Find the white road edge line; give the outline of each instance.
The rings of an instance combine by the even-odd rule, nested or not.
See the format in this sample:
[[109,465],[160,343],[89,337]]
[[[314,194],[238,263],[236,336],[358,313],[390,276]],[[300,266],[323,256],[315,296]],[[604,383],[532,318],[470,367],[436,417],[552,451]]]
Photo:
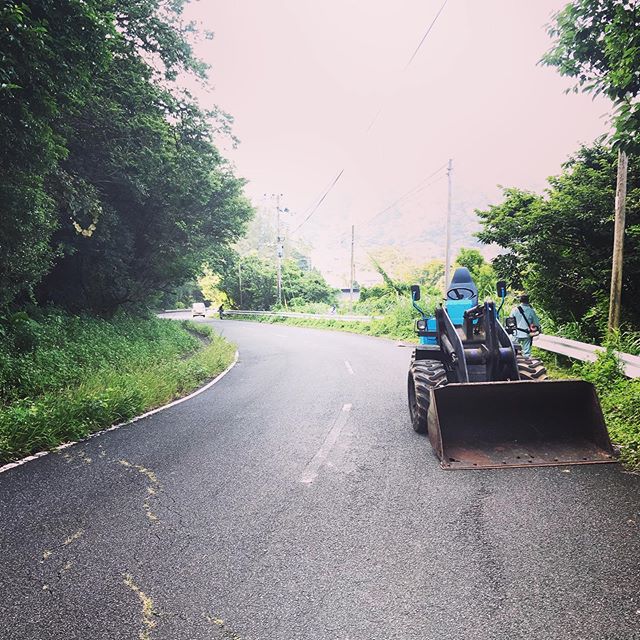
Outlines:
[[350,412],[352,408],[352,404],[344,404],[322,445],[313,458],[307,465],[304,470],[300,479],[300,483],[311,484],[317,478],[320,468],[327,458],[332,448],[336,442],[348,418]]
[[158,408],[151,410],[132,419],[101,430],[91,434],[81,440],[64,443],[50,451],[43,451],[13,462],[6,464],[0,468],[0,473],[5,472],[53,452],[58,451],[89,440],[109,432],[131,424],[165,410],[187,401],[206,391],[222,379],[237,363],[239,359],[239,352],[236,350],[234,359],[227,369],[222,372],[215,378],[200,388],[185,397],[180,398]]
[[352,366],[348,360],[345,360],[344,362],[348,372],[352,375],[354,375],[354,371],[352,367]]

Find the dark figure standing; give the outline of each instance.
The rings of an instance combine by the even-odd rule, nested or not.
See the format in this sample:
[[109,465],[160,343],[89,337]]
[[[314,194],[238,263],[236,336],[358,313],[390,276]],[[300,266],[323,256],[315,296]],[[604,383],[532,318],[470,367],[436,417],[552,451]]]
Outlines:
[[533,337],[540,334],[540,321],[534,309],[530,304],[528,295],[524,294],[519,297],[520,304],[513,308],[510,315],[516,320],[516,332],[515,336],[522,349],[523,355],[530,358]]

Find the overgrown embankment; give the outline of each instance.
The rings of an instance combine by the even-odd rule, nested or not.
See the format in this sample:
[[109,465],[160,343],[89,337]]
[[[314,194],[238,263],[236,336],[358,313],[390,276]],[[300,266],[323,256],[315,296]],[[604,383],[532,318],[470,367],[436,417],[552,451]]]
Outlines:
[[104,427],[129,419],[187,393],[224,370],[232,360],[236,348],[203,325],[148,317],[142,318],[120,315],[110,320],[87,316],[74,316],[58,312],[50,312],[33,319],[20,312],[0,325],[3,334],[0,350],[0,462],[7,462],[40,450],[50,449],[63,442],[76,440]]
[[400,340],[414,340],[416,336],[414,326],[417,316],[411,305],[411,301],[400,301],[395,305],[389,308],[383,317],[366,322],[341,320],[338,315],[335,319],[309,318],[296,318],[266,315],[226,316],[228,318],[269,323],[283,323],[295,326],[343,331]]

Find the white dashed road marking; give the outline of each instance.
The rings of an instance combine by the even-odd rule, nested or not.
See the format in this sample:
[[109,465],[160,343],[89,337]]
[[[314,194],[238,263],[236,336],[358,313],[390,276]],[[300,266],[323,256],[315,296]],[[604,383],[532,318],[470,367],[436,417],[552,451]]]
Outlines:
[[348,372],[352,375],[354,375],[354,371],[349,361],[345,360],[344,362]]
[[325,439],[322,445],[313,458],[306,467],[299,481],[306,484],[312,484],[317,477],[319,470],[322,465],[326,460],[332,448],[335,444],[343,428],[346,423],[353,404],[344,404],[332,427]]

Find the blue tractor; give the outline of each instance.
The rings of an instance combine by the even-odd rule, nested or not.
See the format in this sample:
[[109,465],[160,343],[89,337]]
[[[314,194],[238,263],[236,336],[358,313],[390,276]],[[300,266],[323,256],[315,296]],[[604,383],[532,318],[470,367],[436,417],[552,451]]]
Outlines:
[[[506,328],[499,322],[499,311],[493,301],[479,302],[477,288],[467,268],[458,268],[448,286],[444,304],[438,307],[430,318],[419,307],[420,287],[412,286],[413,305],[423,317],[415,322],[420,344],[413,351],[408,377],[408,397],[411,422],[414,430],[428,435],[433,449],[445,469],[464,469],[594,463],[616,461],[594,386],[584,381],[572,380],[548,380],[541,360],[524,357],[509,335],[513,328],[508,322]],[[504,304],[506,289],[504,282],[498,282],[498,294]]]

